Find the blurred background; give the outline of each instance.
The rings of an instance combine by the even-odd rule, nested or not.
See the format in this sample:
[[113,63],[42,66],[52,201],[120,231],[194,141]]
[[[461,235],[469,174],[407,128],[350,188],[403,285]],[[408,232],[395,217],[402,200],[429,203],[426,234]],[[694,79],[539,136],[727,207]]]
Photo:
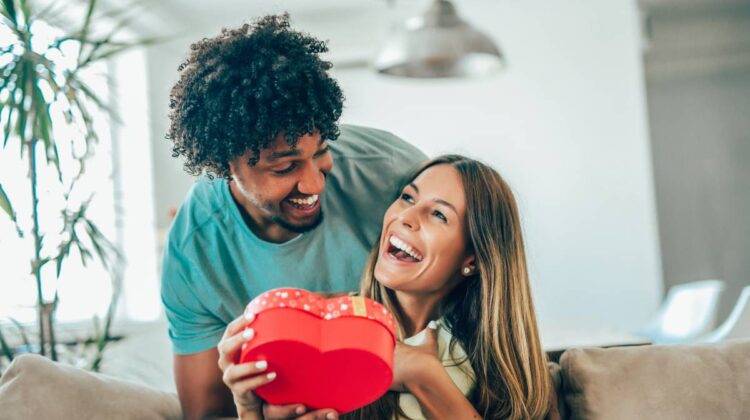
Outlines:
[[[74,246],[57,278],[53,263],[44,269],[49,280],[40,292],[28,267],[34,246],[30,236],[20,237],[17,231],[32,227],[28,158],[12,140],[0,152],[0,183],[13,205],[17,222],[0,216],[0,328],[9,342],[20,341],[19,324],[32,336],[38,327],[40,293],[57,296],[55,316],[60,340],[88,336],[111,313],[113,336],[126,336],[144,325],[164,325],[159,290],[160,255],[172,217],[195,179],[184,172],[165,135],[168,125],[168,95],[191,43],[269,13],[290,12],[293,25],[329,42],[333,73],[347,97],[342,122],[377,127],[399,135],[431,156],[446,152],[460,152],[490,162],[509,182],[519,200],[543,345],[550,351],[578,345],[628,344],[655,340],[651,334],[669,319],[695,338],[727,320],[744,286],[750,286],[750,3],[746,0],[457,0],[453,3],[460,16],[491,39],[504,57],[501,68],[488,74],[449,78],[409,78],[378,73],[373,64],[379,52],[409,17],[421,14],[433,1],[417,0],[221,1],[167,0],[141,3],[122,13],[128,22],[117,33],[129,39],[158,38],[156,42],[102,58],[87,82],[116,111],[117,121],[93,107],[99,137],[82,182],[92,197],[88,214],[122,257],[116,265],[85,264]],[[722,280],[719,293],[683,304],[676,315],[665,308],[667,291],[679,285],[710,279]],[[46,35],[80,25],[88,4],[80,0],[50,14]],[[92,20],[105,29],[115,25],[114,11],[124,7],[118,2],[99,1]],[[14,31],[4,27],[0,33],[0,47],[11,46]],[[40,222],[49,224],[47,240],[56,235],[56,212]],[[39,207],[47,206],[55,192],[41,188]],[[28,1],[36,9],[44,9],[51,1]],[[8,119],[7,106],[0,118]]]

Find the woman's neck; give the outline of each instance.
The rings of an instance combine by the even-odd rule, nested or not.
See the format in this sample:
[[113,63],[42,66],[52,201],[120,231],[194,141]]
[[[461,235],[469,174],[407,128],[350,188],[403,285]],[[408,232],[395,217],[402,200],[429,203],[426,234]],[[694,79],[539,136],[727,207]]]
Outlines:
[[439,317],[440,311],[440,303],[443,296],[435,295],[415,295],[397,291],[396,294],[397,301],[404,316],[403,321],[403,328],[406,337],[410,337],[425,329],[430,320],[435,320]]

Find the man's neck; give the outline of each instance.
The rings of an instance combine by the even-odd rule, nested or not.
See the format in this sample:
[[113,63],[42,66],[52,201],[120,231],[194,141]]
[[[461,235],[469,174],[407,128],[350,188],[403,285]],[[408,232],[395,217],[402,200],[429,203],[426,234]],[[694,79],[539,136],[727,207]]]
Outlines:
[[265,241],[278,244],[286,242],[294,238],[299,234],[288,230],[276,223],[259,209],[245,199],[243,195],[236,189],[236,185],[234,181],[229,181],[230,193],[247,227],[259,238]]

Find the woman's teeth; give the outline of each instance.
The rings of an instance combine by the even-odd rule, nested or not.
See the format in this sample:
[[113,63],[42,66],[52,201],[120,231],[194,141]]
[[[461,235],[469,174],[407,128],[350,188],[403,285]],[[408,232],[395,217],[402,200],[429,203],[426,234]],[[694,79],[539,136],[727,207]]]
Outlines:
[[390,244],[409,255],[418,262],[422,260],[423,256],[411,246],[405,243],[405,242],[394,236],[391,236],[389,239]]
[[295,205],[299,207],[308,207],[312,206],[317,203],[318,199],[319,199],[319,195],[315,194],[308,197],[304,199],[294,198],[289,198],[288,201]]

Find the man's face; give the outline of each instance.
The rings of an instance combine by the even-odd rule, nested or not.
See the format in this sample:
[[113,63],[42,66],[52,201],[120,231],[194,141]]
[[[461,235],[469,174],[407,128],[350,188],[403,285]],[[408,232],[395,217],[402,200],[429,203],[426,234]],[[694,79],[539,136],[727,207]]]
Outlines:
[[274,242],[284,242],[296,234],[311,230],[318,226],[322,220],[320,197],[324,189],[326,177],[333,167],[333,160],[327,145],[316,132],[315,134],[301,137],[294,148],[288,145],[281,134],[268,148],[261,151],[259,160],[254,166],[250,164],[251,152],[246,153],[229,162],[232,180],[230,187],[234,198],[247,212],[253,223],[252,227],[261,238]]

